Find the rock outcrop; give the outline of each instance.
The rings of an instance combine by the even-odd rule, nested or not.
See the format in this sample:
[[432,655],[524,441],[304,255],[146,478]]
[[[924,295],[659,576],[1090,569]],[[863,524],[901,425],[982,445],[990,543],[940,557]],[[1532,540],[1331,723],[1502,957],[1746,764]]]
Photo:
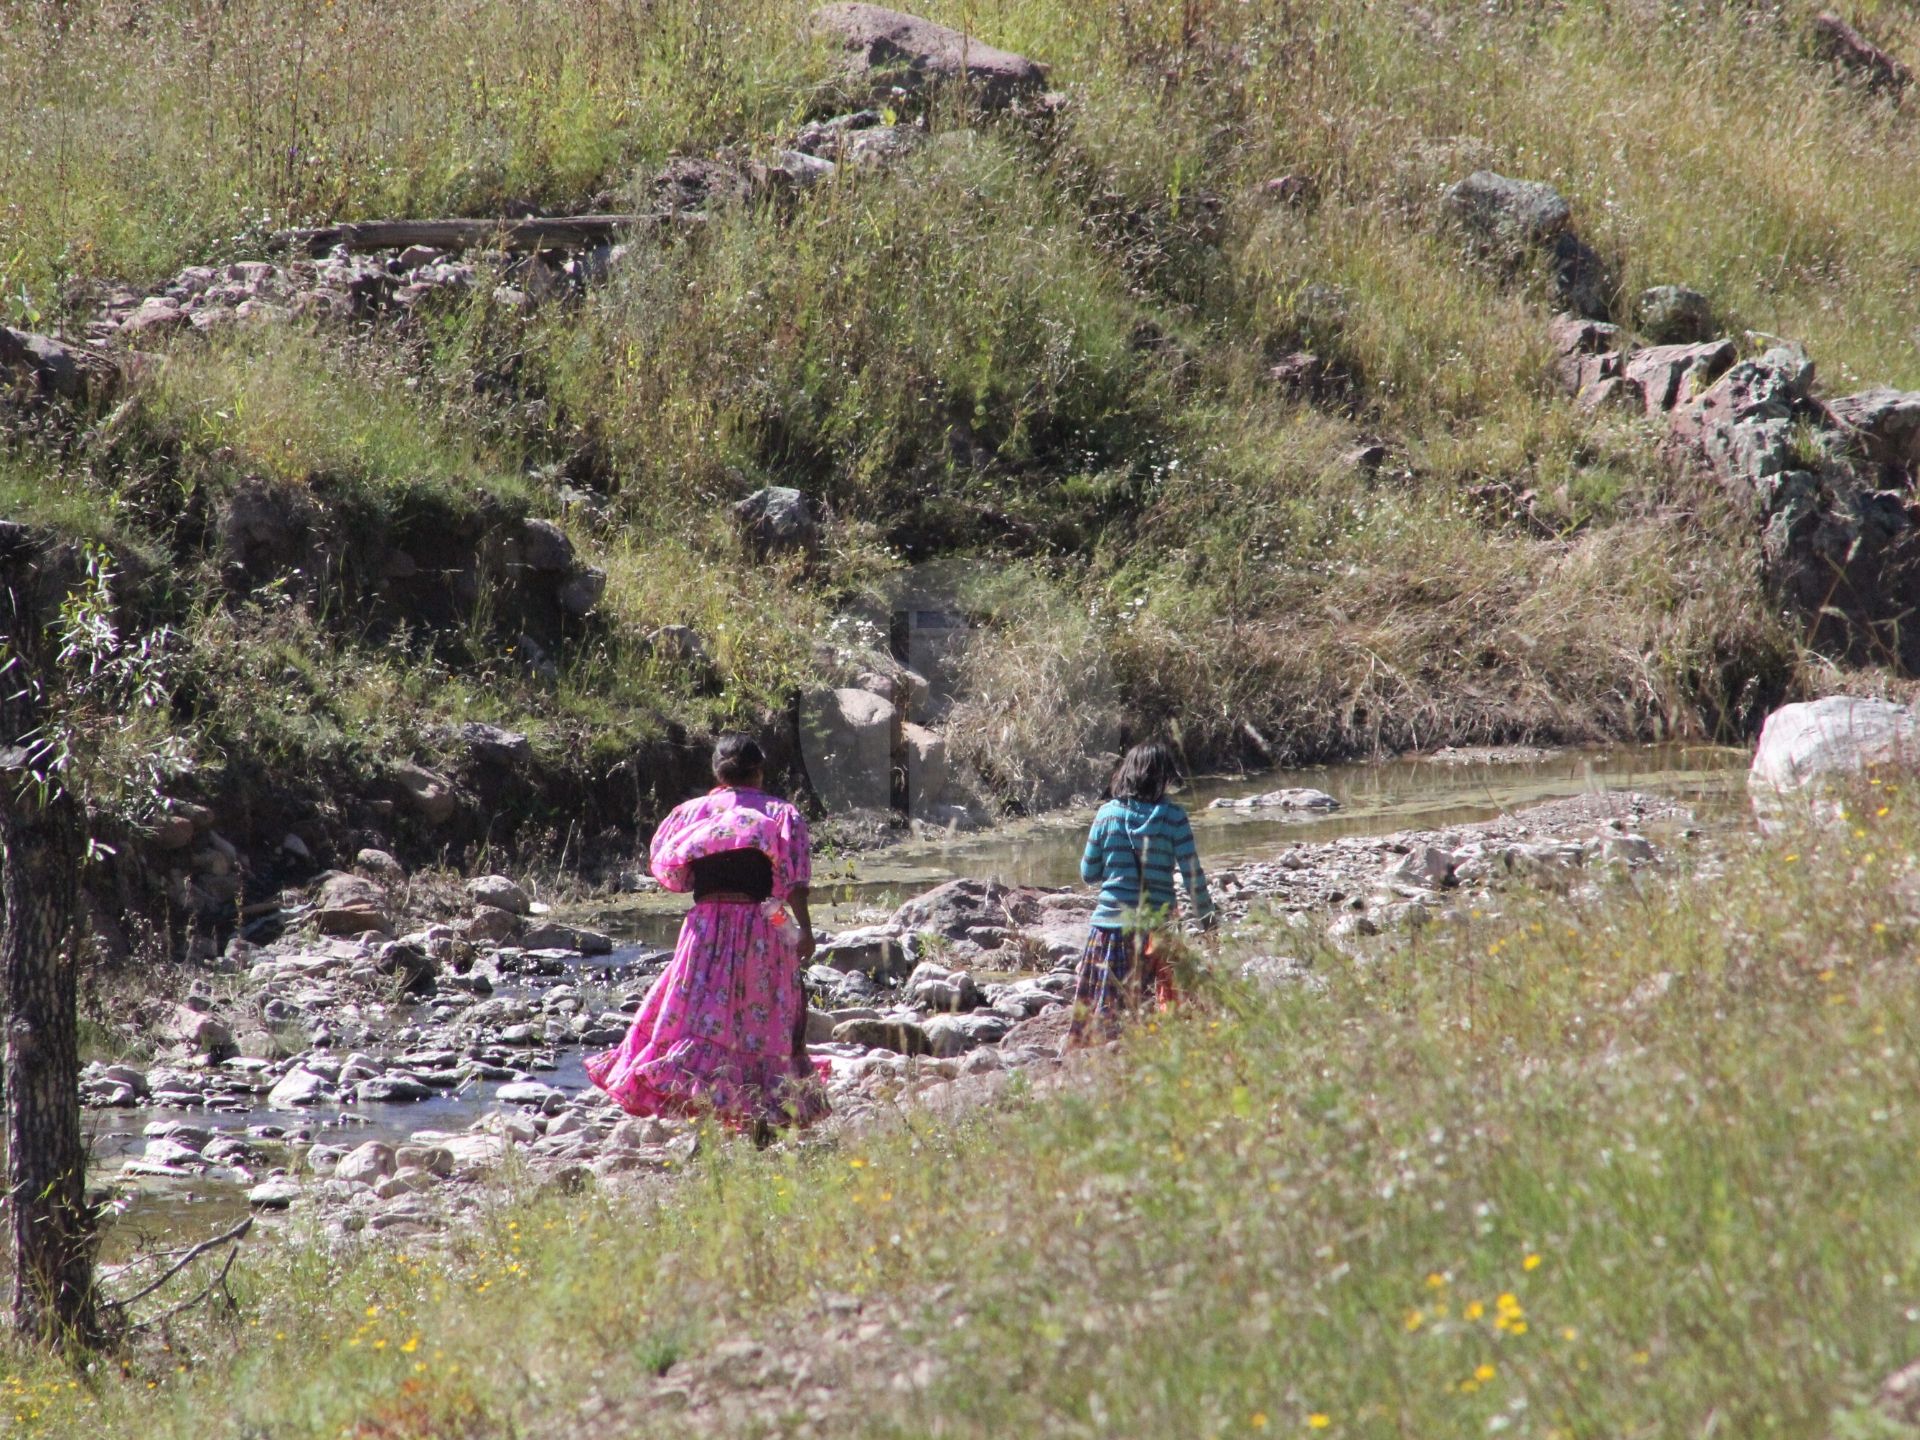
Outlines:
[[[1920,664],[1920,628],[1911,623],[1920,597],[1920,557],[1911,510],[1911,473],[1904,466],[1871,463],[1861,452],[1898,443],[1900,406],[1883,407],[1885,442],[1860,439],[1864,432],[1836,425],[1833,411],[1813,395],[1814,365],[1798,347],[1782,345],[1735,365],[1696,400],[1677,409],[1668,444],[1674,453],[1700,466],[1749,505],[1762,535],[1763,564],[1769,588],[1805,620],[1810,643],[1824,653],[1848,660],[1892,662],[1910,671]],[[1842,400],[1841,411],[1865,417],[1875,406]]]
[[846,51],[849,76],[914,93],[936,83],[964,80],[987,108],[1002,108],[1045,87],[1046,71],[1041,65],[1021,55],[993,47],[968,34],[902,12],[864,3],[836,3],[821,7],[813,16],[814,31]]

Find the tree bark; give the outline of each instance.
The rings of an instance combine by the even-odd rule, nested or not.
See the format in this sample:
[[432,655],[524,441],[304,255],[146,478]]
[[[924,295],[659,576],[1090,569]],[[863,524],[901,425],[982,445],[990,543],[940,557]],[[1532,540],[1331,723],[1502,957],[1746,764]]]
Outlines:
[[16,1331],[49,1344],[90,1343],[99,1337],[93,1278],[96,1228],[85,1194],[85,1164],[78,1087],[77,959],[73,943],[84,830],[79,804],[56,780],[36,778],[29,769],[32,744],[45,719],[44,695],[57,667],[47,626],[60,594],[59,567],[25,527],[0,521],[0,652],[7,662],[0,676],[0,983],[5,991],[6,1220],[13,1277],[12,1318]]
[[58,790],[45,797],[21,788],[18,772],[0,777],[0,899],[4,905],[4,930],[0,932],[0,974],[4,975],[7,1008],[5,1050],[8,1226],[14,1278],[12,1316],[16,1331],[48,1343],[90,1342],[98,1335],[92,1271],[97,1233],[85,1194],[85,1165],[78,1090],[77,968],[71,942],[77,901],[81,827],[72,797]]

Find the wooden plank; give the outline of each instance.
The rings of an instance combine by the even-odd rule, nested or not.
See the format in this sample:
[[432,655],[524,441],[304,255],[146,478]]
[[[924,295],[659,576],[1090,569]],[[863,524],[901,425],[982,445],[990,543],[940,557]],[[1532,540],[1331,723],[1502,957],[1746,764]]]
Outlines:
[[417,245],[450,251],[483,248],[513,251],[543,248],[578,249],[609,242],[627,232],[703,223],[704,216],[694,213],[673,214],[610,214],[512,219],[445,219],[350,222],[323,227],[288,230],[275,235],[276,246],[319,256],[340,245],[357,252],[399,249]]

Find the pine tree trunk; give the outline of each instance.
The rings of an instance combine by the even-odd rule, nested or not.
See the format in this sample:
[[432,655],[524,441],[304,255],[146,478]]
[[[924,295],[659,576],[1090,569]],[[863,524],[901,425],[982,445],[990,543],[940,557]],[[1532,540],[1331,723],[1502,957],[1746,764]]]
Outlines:
[[96,1322],[92,1276],[95,1230],[85,1196],[85,1166],[78,1090],[77,977],[71,941],[80,865],[79,827],[72,798],[57,792],[47,802],[12,792],[19,779],[8,775],[0,802],[0,894],[4,902],[4,930],[0,932],[0,974],[4,974],[7,1009],[5,1054],[8,1221],[14,1270],[13,1321],[17,1331],[50,1342],[94,1339]]
[[51,668],[46,662],[47,570],[23,528],[0,523],[0,625],[9,662],[0,678],[0,980],[5,990],[6,1220],[13,1275],[12,1318],[17,1333],[45,1342],[88,1344],[99,1338],[93,1276],[96,1230],[85,1196],[85,1165],[78,1088],[77,961],[73,944],[84,829],[76,800],[59,786],[37,782],[26,770],[22,745],[37,731],[43,714],[40,682]]

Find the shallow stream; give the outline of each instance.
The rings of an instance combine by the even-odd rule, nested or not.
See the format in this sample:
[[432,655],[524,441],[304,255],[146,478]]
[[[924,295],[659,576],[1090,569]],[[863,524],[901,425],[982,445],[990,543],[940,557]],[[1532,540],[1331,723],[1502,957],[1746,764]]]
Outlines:
[[[1191,810],[1203,862],[1214,869],[1268,856],[1291,844],[1475,822],[1538,803],[1597,790],[1644,790],[1683,800],[1706,822],[1731,822],[1743,812],[1744,749],[1664,744],[1603,750],[1441,755],[1197,782],[1177,798]],[[920,838],[878,852],[817,860],[815,922],[828,930],[876,920],[906,898],[955,877],[994,878],[1013,884],[1067,886],[1079,883],[1078,860],[1090,812],[1080,808],[946,838]],[[157,1108],[89,1113],[87,1119],[96,1163],[140,1153],[148,1122],[187,1122],[264,1135],[352,1147],[372,1138],[398,1144],[419,1130],[462,1131],[496,1107],[495,1084],[481,1082],[416,1103],[361,1105],[348,1115],[294,1115],[260,1108],[212,1113]],[[216,1232],[246,1210],[242,1189],[231,1182],[159,1178],[141,1181],[107,1240],[107,1258],[124,1258],[145,1241],[196,1238]],[[622,947],[546,984],[584,981],[674,943],[686,898],[655,893],[591,907],[581,917],[614,935]],[[1238,798],[1284,787],[1310,787],[1331,793],[1343,807],[1330,815],[1208,808],[1215,799]],[[563,1047],[537,1079],[571,1093],[585,1086],[582,1051]],[[520,993],[546,988],[532,981]]]

